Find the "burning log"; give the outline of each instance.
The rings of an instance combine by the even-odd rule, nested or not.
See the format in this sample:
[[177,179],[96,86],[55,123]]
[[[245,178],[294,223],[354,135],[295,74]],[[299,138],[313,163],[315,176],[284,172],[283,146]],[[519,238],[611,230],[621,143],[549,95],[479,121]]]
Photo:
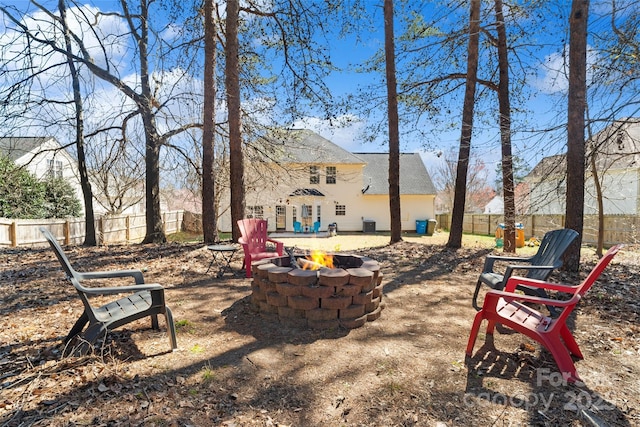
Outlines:
[[297,261],[297,265],[301,268],[307,270],[318,270],[324,267],[323,265],[317,262],[312,261],[305,258],[298,258]]

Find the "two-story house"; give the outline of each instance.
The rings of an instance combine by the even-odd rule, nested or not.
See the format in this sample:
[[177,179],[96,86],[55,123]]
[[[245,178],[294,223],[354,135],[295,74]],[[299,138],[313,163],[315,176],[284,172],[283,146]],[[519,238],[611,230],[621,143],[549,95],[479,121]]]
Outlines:
[[[278,133],[279,143],[282,148],[279,153],[269,155],[269,160],[260,165],[260,173],[248,172],[245,184],[246,217],[268,218],[270,231],[293,231],[293,222],[300,222],[306,231],[316,222],[320,222],[320,230],[327,230],[329,224],[336,224],[339,231],[374,231],[390,230],[388,182],[389,155],[381,153],[352,153],[309,130],[291,130]],[[436,191],[419,153],[403,153],[400,157],[400,194],[402,230],[416,230],[416,220],[435,219],[435,201]],[[223,230],[230,230],[230,214],[221,215],[219,226]]]
[[[585,214],[596,214],[598,210],[598,202],[594,177],[597,176],[603,193],[602,199],[604,214],[619,214],[636,215],[640,214],[640,118],[617,120],[593,136],[586,144],[587,160],[585,174]],[[534,167],[525,179],[525,183],[529,190],[525,205],[529,206],[529,214],[564,214],[566,198],[566,154],[545,157]]]

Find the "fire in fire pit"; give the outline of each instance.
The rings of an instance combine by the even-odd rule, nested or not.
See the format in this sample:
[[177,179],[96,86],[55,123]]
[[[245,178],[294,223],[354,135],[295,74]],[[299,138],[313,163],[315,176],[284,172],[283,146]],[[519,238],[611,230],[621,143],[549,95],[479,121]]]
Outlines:
[[323,267],[330,268],[334,268],[333,255],[317,250],[313,250],[310,255],[309,255],[304,258],[297,258],[297,265],[306,270],[318,270]]
[[277,314],[281,321],[296,325],[321,329],[334,328],[340,326],[351,329],[363,326],[366,322],[375,320],[379,317],[384,306],[382,302],[382,276],[378,262],[370,258],[356,255],[314,253],[307,255],[292,255],[267,259],[253,263],[252,302],[261,312]]

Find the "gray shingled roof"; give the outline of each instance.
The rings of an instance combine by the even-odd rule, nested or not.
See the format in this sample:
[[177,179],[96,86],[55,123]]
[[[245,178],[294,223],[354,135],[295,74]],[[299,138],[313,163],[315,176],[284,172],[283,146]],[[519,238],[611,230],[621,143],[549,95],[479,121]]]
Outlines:
[[542,178],[551,176],[556,177],[563,174],[566,174],[566,154],[561,154],[559,155],[554,155],[543,158],[528,174],[526,178]]
[[[426,168],[422,159],[418,153],[402,153],[400,156],[400,194],[431,195],[435,195],[437,191]],[[363,190],[364,194],[388,194],[389,190],[388,178],[389,156],[387,153],[353,153],[367,163],[363,172]]]
[[33,149],[38,147],[51,138],[52,137],[0,137],[0,153],[8,156],[13,161],[14,161],[28,153]]
[[282,141],[286,147],[285,152],[285,157],[282,161],[288,163],[298,163],[311,164],[315,163],[350,164],[364,164],[363,160],[354,155],[348,151],[310,130],[297,130],[286,130],[286,140]]

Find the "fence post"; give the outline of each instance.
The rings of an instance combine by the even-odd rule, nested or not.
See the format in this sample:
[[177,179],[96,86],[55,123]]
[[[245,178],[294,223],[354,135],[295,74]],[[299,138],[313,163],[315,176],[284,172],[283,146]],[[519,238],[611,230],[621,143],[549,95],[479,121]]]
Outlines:
[[66,246],[70,246],[71,245],[70,238],[70,229],[69,222],[68,220],[63,223],[63,227],[64,241]]
[[126,231],[125,230],[126,240],[128,244],[130,241],[130,217],[128,214],[125,219],[125,223]]
[[12,248],[13,247],[17,247],[18,246],[17,237],[17,224],[15,221],[11,223],[9,230],[10,239]]
[[535,222],[535,216],[537,215],[531,215],[531,237],[533,237],[537,235],[536,231]]
[[99,229],[98,238],[98,242],[97,242],[99,246],[103,245],[105,240],[104,231],[105,226],[104,221],[104,216],[99,217],[98,226],[98,231]]

